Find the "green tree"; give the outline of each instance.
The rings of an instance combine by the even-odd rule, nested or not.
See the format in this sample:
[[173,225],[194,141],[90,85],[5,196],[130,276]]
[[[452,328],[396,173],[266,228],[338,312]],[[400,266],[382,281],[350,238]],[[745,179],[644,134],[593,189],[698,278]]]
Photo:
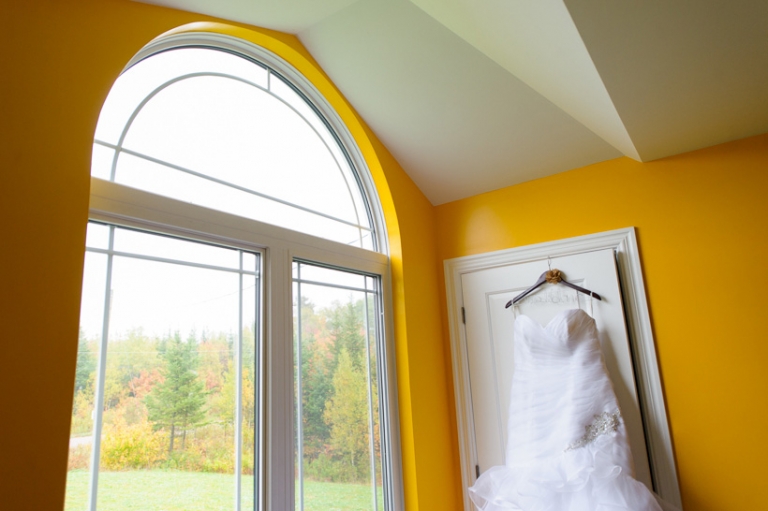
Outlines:
[[185,343],[181,339],[178,332],[172,337],[161,342],[161,357],[166,365],[160,370],[163,381],[155,385],[151,392],[145,398],[149,420],[158,428],[165,427],[170,429],[169,453],[173,452],[177,427],[182,430],[182,450],[185,445],[187,429],[203,424],[205,416],[204,406],[206,398],[203,382],[198,379],[196,370],[198,365],[197,343],[193,335]]
[[77,392],[85,390],[96,369],[96,358],[95,354],[92,350],[92,343],[85,339],[84,332],[80,329],[76,367],[76,373],[75,392]]
[[[315,306],[306,295],[301,295],[301,345],[300,343],[302,390],[301,396],[303,437],[303,453],[306,462],[316,459],[319,454],[326,450],[326,445],[330,436],[330,430],[323,417],[326,402],[332,395],[331,373],[335,357],[332,351],[333,343],[327,328],[327,310],[322,310],[320,314],[315,310]],[[294,343],[298,332],[298,318],[294,315]]]
[[94,400],[94,386],[97,361],[94,349],[96,342],[87,340],[82,329],[80,331],[76,367],[76,376],[71,426],[71,434],[77,435],[90,433],[93,423],[91,414]]
[[342,477],[348,480],[359,480],[367,476],[369,460],[369,433],[367,387],[367,378],[359,361],[356,365],[346,347],[342,347],[339,353],[338,364],[333,379],[333,397],[326,403],[324,417],[331,430],[330,435],[330,446],[342,465]]
[[362,299],[354,301],[350,296],[349,302],[345,304],[335,303],[332,309],[324,311],[328,316],[329,331],[334,343],[335,365],[338,364],[340,351],[346,349],[358,370],[364,360],[365,343],[364,328],[364,312]]
[[312,333],[302,336],[302,413],[305,456],[314,459],[323,451],[330,438],[330,428],[324,419],[325,406],[333,393],[333,385],[331,375],[331,369],[332,355],[329,350],[316,340]]

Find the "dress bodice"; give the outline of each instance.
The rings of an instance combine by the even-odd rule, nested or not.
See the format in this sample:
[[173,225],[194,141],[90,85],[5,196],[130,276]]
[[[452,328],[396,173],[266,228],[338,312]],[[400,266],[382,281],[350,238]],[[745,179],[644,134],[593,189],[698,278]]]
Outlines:
[[617,402],[602,359],[598,335],[594,319],[580,309],[562,311],[544,327],[529,317],[522,315],[517,318],[514,329],[515,334],[514,367],[509,407],[506,464],[510,466],[520,466],[562,455],[585,436],[586,430],[602,417],[616,417],[618,423],[613,436],[621,436],[619,461],[623,469],[633,473],[631,456]]
[[544,341],[556,340],[565,343],[577,341],[585,329],[595,330],[594,319],[581,309],[567,309],[556,314],[544,327],[529,316],[525,315],[518,315],[515,322],[515,341],[517,345],[537,339]]

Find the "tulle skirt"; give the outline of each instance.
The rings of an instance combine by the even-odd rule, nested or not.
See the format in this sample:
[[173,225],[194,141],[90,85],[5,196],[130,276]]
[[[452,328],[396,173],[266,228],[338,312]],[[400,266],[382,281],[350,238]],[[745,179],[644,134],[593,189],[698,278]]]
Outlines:
[[495,466],[484,472],[470,490],[470,496],[477,507],[483,511],[622,511],[662,511],[653,493],[614,462],[610,444],[613,439],[605,438],[586,447],[568,451],[557,457],[520,467],[508,466]]

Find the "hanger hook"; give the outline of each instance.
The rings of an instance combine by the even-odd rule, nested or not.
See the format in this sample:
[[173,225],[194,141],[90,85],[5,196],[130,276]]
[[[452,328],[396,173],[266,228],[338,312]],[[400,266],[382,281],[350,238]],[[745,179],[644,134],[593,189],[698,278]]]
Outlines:
[[548,256],[547,260],[548,264],[548,267],[550,271],[552,270],[551,263],[551,256]]

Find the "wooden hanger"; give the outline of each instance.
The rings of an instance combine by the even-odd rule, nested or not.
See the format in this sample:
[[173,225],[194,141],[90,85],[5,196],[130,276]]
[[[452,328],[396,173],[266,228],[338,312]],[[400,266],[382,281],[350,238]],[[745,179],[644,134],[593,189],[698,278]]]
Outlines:
[[541,274],[537,281],[533,285],[511,300],[506,303],[505,308],[508,308],[521,300],[536,289],[546,283],[556,284],[559,283],[581,292],[602,301],[602,299],[597,293],[568,282],[564,279],[561,271],[557,269],[551,269]]

